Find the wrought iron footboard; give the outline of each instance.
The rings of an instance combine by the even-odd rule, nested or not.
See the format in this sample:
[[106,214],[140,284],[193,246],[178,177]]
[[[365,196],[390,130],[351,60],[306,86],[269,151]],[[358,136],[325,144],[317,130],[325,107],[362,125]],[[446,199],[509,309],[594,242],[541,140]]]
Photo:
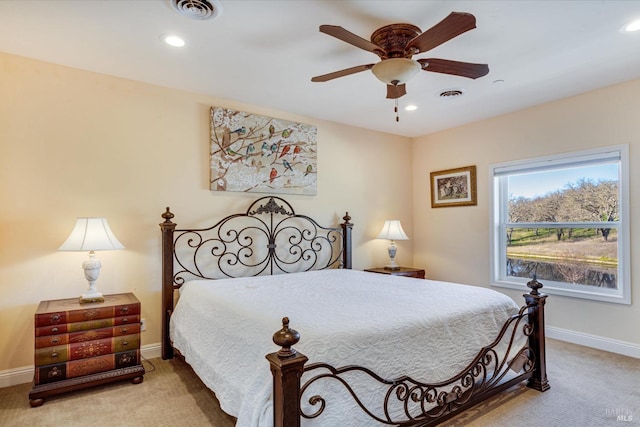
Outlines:
[[[434,383],[425,383],[408,376],[404,376],[391,380],[383,378],[368,368],[358,366],[334,367],[325,363],[315,363],[305,366],[304,372],[313,375],[301,385],[301,400],[306,400],[307,391],[316,383],[329,380],[338,381],[348,392],[361,411],[381,424],[397,426],[427,425],[431,421],[450,413],[467,404],[475,397],[493,389],[504,381],[510,371],[516,372],[520,381],[529,377],[535,365],[535,355],[528,346],[528,337],[533,333],[528,318],[528,306],[524,306],[504,324],[496,340],[480,351],[473,361],[458,374],[445,381]],[[354,372],[361,372],[380,385],[378,403],[372,408],[365,403],[344,376]],[[319,417],[328,403],[322,395],[314,395],[308,398],[308,402],[316,411],[306,414],[301,401],[301,417],[309,419]],[[518,336],[523,337],[524,346],[516,348],[515,344]]]
[[[435,425],[522,381],[527,381],[527,386],[542,391],[549,389],[546,373],[544,310],[547,295],[538,292],[542,285],[535,278],[527,284],[533,291],[524,295],[526,304],[502,326],[494,342],[480,350],[472,362],[458,374],[447,380],[433,383],[423,382],[407,376],[400,376],[391,380],[383,378],[368,368],[357,366],[349,366],[337,368],[325,363],[312,363],[305,367],[307,357],[297,352],[292,346],[298,342],[300,334],[289,328],[289,319],[283,318],[283,328],[274,335],[273,341],[282,348],[278,351],[268,355],[274,382],[274,426],[279,427],[296,427],[300,425],[300,417],[310,419],[320,417],[328,406],[328,398],[309,391],[313,385],[322,381],[335,381],[347,391],[354,403],[353,408],[358,408],[371,419],[385,425],[411,427]],[[366,404],[345,376],[354,372],[367,376],[379,385],[379,392],[375,395],[374,404]],[[301,386],[300,380],[305,373],[311,375]]]

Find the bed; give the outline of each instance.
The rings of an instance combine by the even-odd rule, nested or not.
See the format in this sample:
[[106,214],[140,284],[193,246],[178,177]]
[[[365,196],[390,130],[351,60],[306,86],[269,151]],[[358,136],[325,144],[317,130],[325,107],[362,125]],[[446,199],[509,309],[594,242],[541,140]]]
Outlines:
[[292,206],[282,198],[268,195],[253,202],[245,212],[229,215],[208,228],[178,229],[169,208],[162,214],[163,358],[172,358],[176,350],[217,397],[223,410],[237,418],[237,426],[283,426],[384,425],[419,426],[435,425],[505,389],[524,381],[532,388],[543,391],[549,388],[546,372],[544,325],[545,295],[538,290],[543,286],[534,278],[521,308],[508,297],[485,288],[364,272],[352,270],[351,218],[347,213],[338,227],[324,227],[309,216],[296,214]]

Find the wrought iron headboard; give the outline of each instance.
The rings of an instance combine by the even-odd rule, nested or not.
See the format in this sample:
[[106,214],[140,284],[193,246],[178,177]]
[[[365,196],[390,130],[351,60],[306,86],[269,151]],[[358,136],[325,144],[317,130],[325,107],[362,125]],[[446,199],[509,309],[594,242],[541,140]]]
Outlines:
[[339,227],[324,227],[308,216],[296,214],[292,206],[281,197],[267,196],[258,199],[251,204],[246,212],[229,215],[208,228],[196,229],[176,229],[177,224],[172,221],[174,215],[168,206],[162,216],[165,221],[160,224],[162,235],[163,329],[163,358],[169,350],[168,325],[173,306],[173,292],[188,280],[267,275],[333,268],[352,268],[351,219],[347,212]]

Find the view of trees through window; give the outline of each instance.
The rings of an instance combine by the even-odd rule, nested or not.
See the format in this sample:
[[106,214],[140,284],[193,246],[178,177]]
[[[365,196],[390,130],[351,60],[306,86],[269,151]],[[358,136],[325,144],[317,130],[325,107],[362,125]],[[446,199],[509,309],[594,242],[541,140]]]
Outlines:
[[[536,277],[542,280],[617,289],[619,210],[618,166],[613,164],[547,170],[509,176],[507,217],[503,231],[506,242],[506,275],[518,277]],[[537,192],[531,189],[537,186]]]
[[628,145],[612,145],[592,149],[500,163],[489,166],[492,182],[490,251],[491,249],[491,286],[523,290],[534,276],[543,283],[545,293],[622,304],[631,304],[629,213],[629,158]]

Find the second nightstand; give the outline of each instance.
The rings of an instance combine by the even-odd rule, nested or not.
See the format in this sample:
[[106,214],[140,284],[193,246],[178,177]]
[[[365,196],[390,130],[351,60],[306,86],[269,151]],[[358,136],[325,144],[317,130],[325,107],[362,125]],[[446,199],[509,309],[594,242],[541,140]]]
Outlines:
[[405,267],[401,267],[395,270],[391,270],[383,268],[379,268],[365,269],[364,271],[382,274],[396,275],[400,276],[404,276],[422,279],[425,279],[425,270],[423,269],[409,268]]

